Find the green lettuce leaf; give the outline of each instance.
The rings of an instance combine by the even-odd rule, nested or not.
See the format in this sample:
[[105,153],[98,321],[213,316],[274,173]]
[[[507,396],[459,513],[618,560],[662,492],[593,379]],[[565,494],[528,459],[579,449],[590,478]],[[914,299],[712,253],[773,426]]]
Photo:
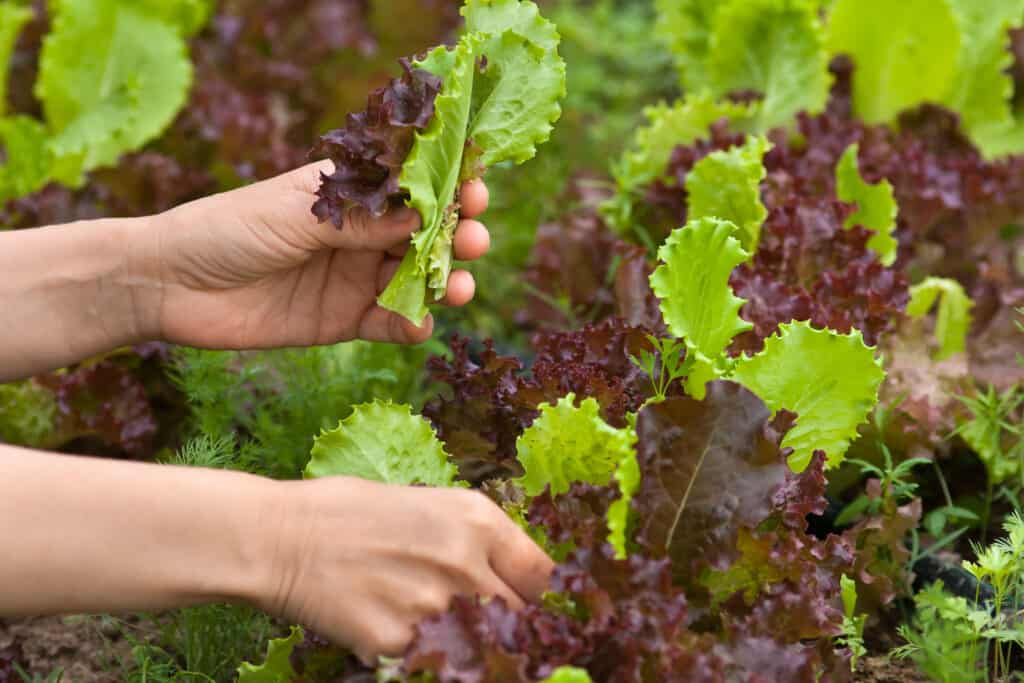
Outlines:
[[774,411],[785,409],[798,414],[796,425],[784,436],[782,446],[795,449],[788,460],[793,471],[802,472],[811,461],[815,450],[823,450],[831,468],[840,464],[851,441],[857,434],[857,429],[877,403],[879,387],[885,376],[880,359],[876,358],[873,349],[866,346],[858,330],[844,336],[832,330],[815,330],[806,321],[780,325],[780,332],[766,340],[764,350],[755,356],[741,358],[731,378],[747,387],[758,396]]
[[708,60],[708,73],[712,95],[721,96],[733,91],[757,90],[764,96],[757,111],[756,130],[765,130],[790,123],[797,112],[820,113],[825,107],[832,81],[828,68],[829,57],[825,45],[825,31],[818,17],[818,7],[806,0],[747,0],[723,3],[714,20]]
[[592,679],[585,670],[574,667],[569,667],[561,667],[555,670],[553,674],[540,683],[592,683]]
[[306,479],[333,476],[351,476],[384,483],[404,485],[418,484],[442,487],[456,486],[457,467],[449,461],[448,456],[430,425],[423,417],[414,415],[409,407],[388,402],[376,401],[355,407],[352,414],[340,423],[334,430],[324,431],[316,438],[304,475]]
[[6,92],[10,59],[19,34],[24,26],[34,16],[31,8],[8,0],[0,3],[0,116],[6,112]]
[[714,218],[701,218],[689,221],[685,227],[676,229],[659,249],[658,256],[662,263],[650,277],[651,288],[660,300],[660,307],[665,322],[672,334],[686,343],[689,358],[693,358],[693,367],[686,381],[686,391],[700,400],[705,396],[705,383],[728,372],[724,351],[736,334],[752,329],[752,325],[740,318],[739,311],[745,301],[735,296],[728,280],[735,267],[750,258],[734,235],[739,230],[734,223]]
[[468,0],[460,11],[465,20],[465,30],[470,33],[484,33],[498,35],[506,31],[511,31],[530,40],[537,45],[547,51],[556,51],[560,41],[560,37],[554,24],[542,17],[535,3],[516,0]]
[[0,442],[36,448],[45,448],[53,445],[50,443],[57,430],[58,408],[56,395],[31,379],[12,383],[0,384]]
[[974,304],[963,288],[957,281],[946,278],[930,277],[910,288],[910,300],[907,307],[907,314],[916,318],[922,318],[929,313],[938,299],[939,303],[935,327],[935,335],[940,347],[936,355],[936,360],[943,360],[965,351],[967,337],[972,320],[971,311]]
[[829,47],[834,54],[848,54],[855,63],[853,98],[855,111],[869,124],[890,122],[902,111],[924,102],[944,102],[956,78],[962,36],[948,0],[837,0],[831,13],[829,25]]
[[442,89],[435,101],[435,115],[427,129],[418,134],[403,167],[399,186],[410,194],[409,204],[422,216],[422,227],[413,237],[413,244],[378,303],[419,325],[427,314],[426,302],[443,299],[452,267],[452,244],[460,210],[456,194],[461,182],[481,176],[486,169],[505,160],[520,164],[536,155],[536,145],[546,141],[562,111],[559,102],[565,94],[565,64],[557,54],[558,36],[554,26],[540,16],[535,5],[525,0],[470,0],[463,9],[467,30],[454,49],[439,47],[414,64],[443,79]]
[[620,497],[610,505],[607,514],[607,523],[609,531],[608,542],[615,548],[617,557],[622,560],[627,556],[626,537],[629,525],[630,504],[640,484],[641,474],[635,452],[629,452],[620,462],[614,474],[614,478],[619,488]]
[[[433,282],[428,283],[428,269],[431,265],[440,266],[438,253],[449,253],[458,217],[458,208],[454,200],[460,177],[463,151],[466,141],[466,128],[469,122],[474,71],[476,41],[463,39],[451,54],[445,46],[437,48],[416,65],[444,79],[443,89],[435,100],[435,115],[425,132],[416,135],[416,140],[402,168],[400,186],[410,194],[409,205],[417,210],[422,218],[422,226],[413,237],[413,246],[406,254],[396,274],[378,300],[382,307],[399,313],[418,325],[427,315],[427,288],[441,279],[436,270],[429,275]],[[439,284],[446,286],[447,275]]]
[[690,94],[670,107],[663,103],[645,108],[644,113],[647,123],[636,130],[632,143],[612,170],[616,183],[616,195],[601,207],[602,214],[612,227],[620,233],[628,232],[633,223],[633,204],[636,190],[663,176],[673,150],[678,145],[688,145],[699,139],[708,137],[710,125],[724,118],[732,122],[736,128],[743,129],[753,115],[754,108],[748,105],[724,101],[717,101],[708,94]]
[[627,457],[633,457],[633,446],[636,440],[635,431],[629,428],[617,429],[607,424],[600,416],[600,406],[594,398],[587,398],[576,407],[574,394],[570,393],[554,405],[544,404],[540,406],[541,416],[517,439],[517,457],[524,469],[524,475],[517,482],[529,496],[540,495],[549,485],[551,495],[555,496],[567,492],[572,482],[582,482],[598,485],[608,484],[620,463]]
[[212,14],[214,7],[214,0],[135,0],[135,4],[151,16],[159,18],[176,27],[187,37],[194,35],[205,26]]
[[52,148],[57,157],[84,155],[84,170],[115,163],[122,153],[135,149],[158,136],[171,122],[186,101],[193,74],[181,28],[151,14],[132,0],[64,0],[54,4],[53,30],[45,38],[40,58],[40,72],[36,87],[52,136]]
[[615,174],[631,186],[645,184],[664,175],[673,150],[676,146],[692,144],[696,140],[708,137],[710,125],[723,118],[733,121],[742,121],[750,117],[751,109],[747,105],[725,101],[717,101],[707,94],[699,95],[690,94],[670,107],[663,103],[645,108],[643,113],[647,123],[637,129],[630,148],[624,155]]
[[749,136],[744,145],[723,151],[714,152],[698,162],[686,177],[686,187],[688,198],[688,216],[690,220],[708,217],[715,217],[730,221],[740,228],[736,236],[745,250],[751,253],[756,251],[761,229],[768,212],[761,199],[760,184],[767,174],[763,164],[764,155],[773,146],[764,136]]
[[655,4],[658,14],[656,28],[658,35],[668,46],[675,58],[684,90],[695,93],[709,86],[706,61],[710,50],[711,34],[716,14],[724,3],[720,0],[656,0]]
[[1014,91],[1013,79],[1008,72],[1013,63],[1013,57],[1009,50],[1009,30],[1024,24],[1024,0],[950,0],[961,31],[961,47],[956,77],[945,104],[960,114],[964,127],[986,155],[990,157],[1011,151],[1024,151],[1024,147],[1008,150],[1006,142],[1016,140],[1012,134],[1015,124],[1011,103]]
[[238,674],[237,683],[289,683],[299,676],[290,663],[290,658],[296,646],[302,643],[304,639],[303,630],[297,626],[292,626],[290,634],[287,638],[274,639],[269,642],[266,658],[263,663],[257,666],[247,662],[240,665],[237,670]]
[[0,166],[0,206],[10,199],[25,195],[40,189],[48,181],[53,163],[51,154],[47,145],[48,138],[45,126],[33,118],[26,116],[0,118],[0,143],[6,152],[7,162]]
[[80,178],[82,166],[82,155],[56,156],[50,144],[50,137],[44,124],[29,116],[19,115],[0,119],[0,140],[7,153],[7,163],[0,166],[0,204],[12,198],[20,197],[37,191],[51,181],[72,185]]
[[565,65],[550,48],[545,48],[511,30],[499,35],[492,35],[479,47],[479,53],[487,57],[486,67],[476,72],[472,95],[473,106],[468,138],[471,142],[463,164],[463,178],[471,178],[500,162],[508,160],[520,165],[536,156],[536,145],[548,139],[561,113],[560,100],[566,93],[566,76]]
[[875,251],[883,265],[890,266],[894,263],[899,245],[893,235],[896,225],[898,210],[892,186],[886,179],[875,185],[865,182],[859,173],[858,158],[859,146],[853,143],[845,151],[836,168],[837,196],[841,201],[857,204],[858,210],[848,218],[845,224],[846,229],[859,224],[875,233],[870,239],[867,246]]

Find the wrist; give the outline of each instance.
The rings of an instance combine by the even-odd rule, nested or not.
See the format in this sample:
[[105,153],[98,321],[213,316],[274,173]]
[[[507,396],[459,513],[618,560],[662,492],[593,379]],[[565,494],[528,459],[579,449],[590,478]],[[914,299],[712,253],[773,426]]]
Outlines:
[[302,483],[257,478],[260,484],[253,486],[249,504],[239,511],[234,534],[236,541],[232,560],[225,565],[232,568],[218,589],[223,591],[223,599],[246,604],[276,615],[281,614],[297,575],[297,565],[300,559],[297,547],[304,533],[304,519],[309,519],[300,489]]
[[239,496],[227,511],[227,517],[217,533],[222,542],[222,550],[215,564],[192,590],[201,602],[215,601],[249,605],[267,611],[273,611],[272,597],[277,592],[288,573],[285,563],[289,558],[287,552],[288,529],[293,503],[287,483],[250,475],[237,474],[247,480],[237,489]]

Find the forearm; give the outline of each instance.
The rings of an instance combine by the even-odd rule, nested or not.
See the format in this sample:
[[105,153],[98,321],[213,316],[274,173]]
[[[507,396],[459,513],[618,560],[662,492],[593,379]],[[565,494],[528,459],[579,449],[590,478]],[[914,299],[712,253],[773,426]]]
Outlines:
[[150,332],[147,325],[150,304],[146,298],[155,290],[141,264],[147,262],[147,251],[153,241],[151,219],[110,219],[20,231],[0,233],[0,382],[33,375],[58,368],[120,346],[143,340]]
[[280,521],[276,483],[246,474],[54,455],[0,445],[0,616],[157,610],[215,601],[243,601],[259,594],[269,576],[267,539]]

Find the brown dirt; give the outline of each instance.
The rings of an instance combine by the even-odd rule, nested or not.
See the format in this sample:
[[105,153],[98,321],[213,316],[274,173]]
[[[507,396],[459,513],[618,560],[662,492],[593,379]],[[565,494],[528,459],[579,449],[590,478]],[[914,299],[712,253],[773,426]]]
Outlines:
[[54,671],[60,669],[64,672],[62,683],[123,683],[125,676],[120,662],[130,659],[131,645],[121,637],[119,629],[105,624],[98,618],[84,617],[48,617],[0,621],[0,650],[16,641],[21,644],[25,660],[19,663],[27,672],[44,680]]
[[890,660],[884,656],[875,656],[869,655],[862,658],[858,663],[858,668],[852,680],[858,683],[928,683],[929,679],[919,672],[911,661],[903,660]]

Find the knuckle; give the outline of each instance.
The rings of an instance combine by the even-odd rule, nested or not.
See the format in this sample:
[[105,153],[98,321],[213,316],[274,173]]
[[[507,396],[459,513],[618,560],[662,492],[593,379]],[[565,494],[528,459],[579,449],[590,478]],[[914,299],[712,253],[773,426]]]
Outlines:
[[403,653],[413,639],[413,626],[398,624],[391,624],[376,629],[369,639],[367,649],[371,651],[373,656],[397,657]]
[[414,610],[418,616],[432,616],[443,612],[447,610],[450,604],[453,592],[444,586],[434,586],[419,589],[416,593],[414,605]]
[[496,505],[482,493],[475,491],[466,492],[466,510],[467,518],[477,529],[489,532],[495,530],[503,516]]
[[464,535],[458,535],[453,538],[457,539],[450,542],[444,556],[438,559],[440,570],[450,579],[460,584],[466,584],[472,577],[475,567],[480,564],[482,560],[479,543],[472,538]]
[[367,211],[361,206],[353,206],[346,209],[344,223],[346,229],[350,230],[354,237],[360,237],[365,235],[368,231],[370,217]]

